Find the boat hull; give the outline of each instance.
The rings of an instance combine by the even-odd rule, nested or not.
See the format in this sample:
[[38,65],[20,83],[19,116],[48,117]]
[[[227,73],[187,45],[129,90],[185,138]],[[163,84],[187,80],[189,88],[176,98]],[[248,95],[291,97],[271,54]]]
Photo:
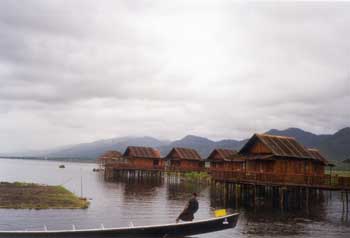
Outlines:
[[20,237],[33,238],[31,237],[40,238],[44,237],[51,238],[93,238],[98,237],[102,238],[107,237],[115,238],[120,237],[126,238],[147,237],[179,237],[195,235],[218,231],[235,227],[236,226],[239,214],[235,213],[230,215],[212,219],[181,223],[176,224],[172,224],[149,226],[130,227],[122,228],[97,229],[79,230],[46,231],[0,231],[0,238],[11,238],[15,237],[20,238]]

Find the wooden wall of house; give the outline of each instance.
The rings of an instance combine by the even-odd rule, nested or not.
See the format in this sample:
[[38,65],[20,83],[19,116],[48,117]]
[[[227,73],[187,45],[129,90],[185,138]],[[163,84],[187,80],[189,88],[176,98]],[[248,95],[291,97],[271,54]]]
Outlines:
[[311,176],[324,176],[325,174],[325,166],[317,162],[310,160],[306,160],[305,159],[303,168],[304,170],[304,175]]
[[246,172],[257,172],[257,169],[256,160],[248,160],[250,161],[246,161]]
[[317,176],[324,176],[325,167],[323,165],[310,160],[292,159],[285,159],[269,160],[257,160],[247,161],[247,172],[264,173],[271,173],[279,175],[296,175]]
[[148,169],[152,169],[162,167],[164,167],[164,160],[159,158],[160,159],[152,158],[128,158],[128,160],[129,164],[133,166],[135,168],[142,169],[140,168]]
[[242,162],[233,162],[225,161],[224,163],[223,161],[223,166],[224,170],[229,171],[243,172],[245,171],[244,168],[244,163]]
[[274,172],[278,174],[286,174],[290,175],[297,174],[299,175],[304,174],[308,174],[304,171],[306,171],[307,167],[305,167],[305,162],[304,160],[296,159],[289,159],[285,158],[287,159],[280,159],[276,160],[274,167]]
[[201,168],[200,163],[200,161],[194,160],[181,160],[181,166],[182,168],[191,169],[199,169]]
[[323,164],[317,163],[313,163],[313,174],[316,176],[324,176],[325,174],[325,166]]
[[197,160],[191,160],[184,159],[180,160],[171,160],[170,164],[173,169],[186,170],[190,171],[191,170],[199,170],[203,168],[202,162]]
[[214,161],[212,161],[210,167],[216,170],[229,171],[244,172],[245,170],[244,166],[244,162],[238,162],[222,161],[218,162]]
[[274,173],[275,166],[275,162],[277,161],[269,160],[250,160],[246,161],[246,170],[247,172],[258,173]]
[[211,161],[210,164],[210,168],[217,170],[224,170],[225,168],[223,161]]

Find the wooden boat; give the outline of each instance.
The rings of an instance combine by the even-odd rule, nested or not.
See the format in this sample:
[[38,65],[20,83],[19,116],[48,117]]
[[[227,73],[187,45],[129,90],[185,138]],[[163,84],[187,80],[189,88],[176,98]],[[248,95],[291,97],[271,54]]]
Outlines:
[[116,238],[121,237],[126,238],[149,237],[181,237],[201,234],[218,231],[235,227],[238,219],[239,213],[235,213],[226,216],[190,222],[158,225],[115,228],[108,228],[77,230],[59,230],[29,231],[0,231],[0,238],[19,238],[23,237],[30,238],[39,238],[43,237],[52,238],[93,238],[98,237],[105,238]]

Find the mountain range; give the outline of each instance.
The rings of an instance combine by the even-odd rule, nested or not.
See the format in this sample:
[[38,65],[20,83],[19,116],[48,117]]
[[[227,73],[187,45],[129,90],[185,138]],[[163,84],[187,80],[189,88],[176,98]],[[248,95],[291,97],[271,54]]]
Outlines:
[[307,147],[316,148],[320,150],[328,159],[342,161],[350,158],[350,127],[347,127],[340,130],[333,134],[325,135],[318,135],[308,132],[302,130],[297,128],[290,128],[286,130],[281,131],[277,130],[271,130],[266,133],[270,134],[277,135],[282,135],[294,137],[298,141]]
[[[181,139],[173,141],[160,140],[152,137],[121,137],[74,145],[62,147],[51,150],[32,152],[29,154],[21,154],[21,156],[36,156],[52,158],[81,158],[94,160],[95,159],[106,151],[111,150],[117,150],[123,152],[127,146],[146,146],[158,148],[163,156],[167,154],[172,147],[186,147],[196,149],[204,159],[215,148],[222,148],[238,150],[247,142],[247,139],[243,140],[239,140],[227,139],[218,141],[214,141],[207,138],[192,135],[188,135]],[[264,133],[275,135],[288,136],[296,138],[300,143],[307,147],[316,148],[320,150],[329,160],[341,160],[350,159],[350,127],[346,127],[333,134],[325,135],[318,135],[296,128],[289,128],[285,130],[280,130],[272,129]]]

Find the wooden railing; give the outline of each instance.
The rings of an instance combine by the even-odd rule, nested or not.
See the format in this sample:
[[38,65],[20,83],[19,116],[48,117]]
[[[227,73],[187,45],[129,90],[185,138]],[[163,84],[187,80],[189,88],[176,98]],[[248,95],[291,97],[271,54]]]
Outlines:
[[281,184],[293,184],[297,185],[327,187],[337,189],[342,189],[340,188],[349,189],[350,187],[350,177],[345,177],[325,175],[321,176],[309,176],[301,174],[295,174],[291,175],[285,174],[263,173],[226,171],[211,169],[210,173],[214,180],[231,181],[243,182],[247,183]]
[[246,183],[280,185],[294,185],[307,186],[322,187],[330,189],[350,189],[350,177],[345,177],[333,175],[314,176],[310,176],[301,174],[283,174],[267,173],[247,172],[233,171],[211,168],[212,169],[198,168],[181,168],[174,166],[167,167],[163,165],[145,166],[126,163],[117,163],[113,162],[105,165],[106,170],[110,169],[131,170],[150,170],[176,172],[201,172],[206,171],[210,173],[211,177],[215,180],[237,182],[242,183]]

